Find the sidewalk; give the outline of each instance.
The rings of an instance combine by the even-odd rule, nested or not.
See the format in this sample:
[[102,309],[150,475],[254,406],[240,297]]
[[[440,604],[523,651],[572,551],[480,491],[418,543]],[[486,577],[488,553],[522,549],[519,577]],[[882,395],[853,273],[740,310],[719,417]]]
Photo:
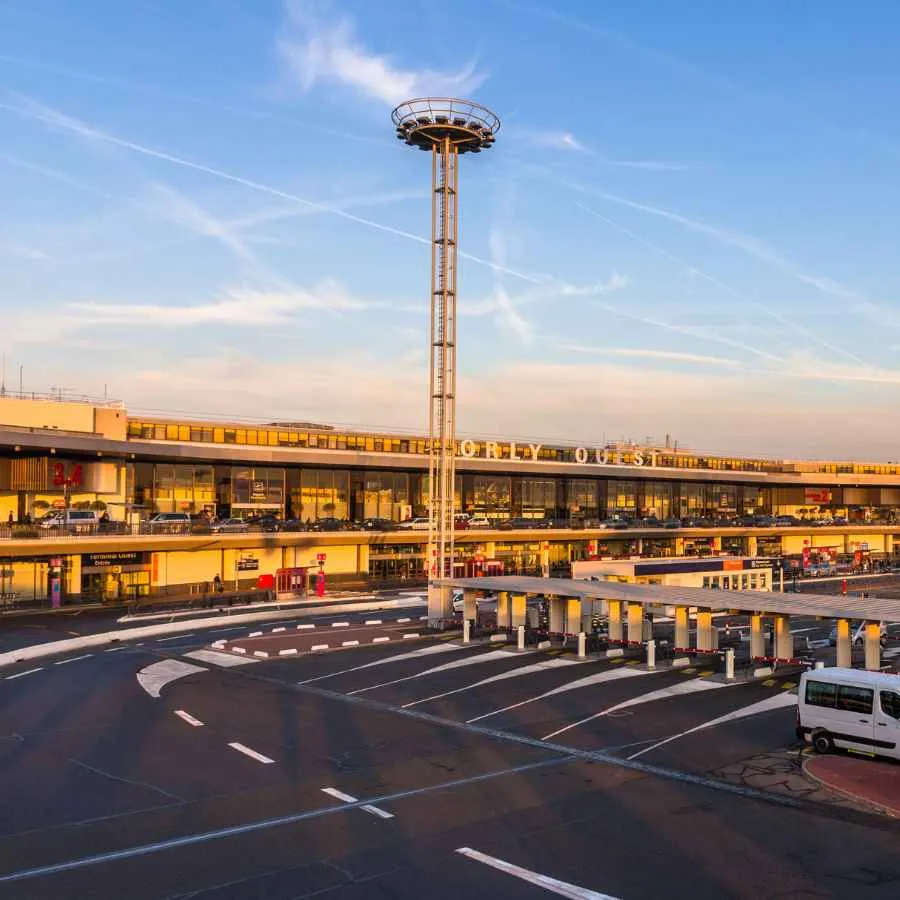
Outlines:
[[803,766],[808,775],[828,788],[856,801],[872,806],[889,815],[900,817],[900,765],[891,761],[879,761],[847,755],[830,754],[822,756],[811,756],[806,759]]

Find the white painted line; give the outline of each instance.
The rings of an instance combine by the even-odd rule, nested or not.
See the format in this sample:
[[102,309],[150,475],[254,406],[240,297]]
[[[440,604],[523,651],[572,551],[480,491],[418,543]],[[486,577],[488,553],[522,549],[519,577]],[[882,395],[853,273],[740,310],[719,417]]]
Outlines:
[[213,642],[211,645],[211,647],[219,649],[223,648],[228,642],[224,639]]
[[540,662],[524,666],[518,669],[479,680],[459,688],[427,697],[404,704],[402,708],[406,708],[462,692],[494,682],[518,677],[568,666],[585,664],[588,660],[561,658],[552,658]]
[[54,665],[61,665],[81,660],[92,657],[94,654],[91,653],[83,655],[62,660],[55,662]]
[[359,641],[357,640],[342,641],[342,646],[346,647],[353,646],[359,646]]
[[409,623],[412,619],[407,617],[408,618],[398,618],[396,621],[398,624]]
[[200,727],[204,725],[204,723],[183,710],[174,710],[174,713],[183,720],[194,727]]
[[324,679],[354,672],[371,667],[433,654],[441,653],[464,649],[462,644],[443,644],[429,645],[410,652],[398,654],[350,668],[308,679],[298,683],[303,684],[315,682]]
[[123,645],[119,646],[113,647],[105,649],[103,652],[107,653],[116,652],[127,648]]
[[639,751],[627,758],[633,760],[655,749],[687,735],[731,721],[753,715],[788,706],[797,706],[797,696],[788,691],[782,691],[777,694],[771,695],[763,700],[731,712],[669,737]]
[[353,803],[358,802],[358,798],[343,792],[333,787],[327,787],[322,789],[323,792],[345,803]]
[[284,632],[286,631],[286,627],[277,627],[272,629],[271,633],[273,634],[277,633]]
[[427,669],[422,672],[390,681],[370,686],[350,692],[348,695],[353,695],[426,676],[436,673],[450,670],[462,667],[505,659],[509,660],[521,657],[515,657],[505,650],[495,650],[479,654]]
[[6,676],[5,680],[12,680],[20,678],[43,670],[43,666],[29,670],[25,671],[12,675]]
[[646,703],[704,691],[735,686],[738,682],[725,683],[708,681],[697,678],[693,678],[658,690],[650,692],[620,703],[587,717],[563,727],[542,737],[541,740],[548,740],[591,721],[621,710]]
[[[390,636],[379,636],[381,637],[376,637],[372,639],[372,643],[378,643],[387,642],[391,640]],[[900,652],[900,650],[897,651]]]
[[419,617],[419,621],[427,621],[428,617],[429,616],[425,615]]
[[198,650],[184,654],[184,657],[197,660],[203,662],[211,663],[220,667],[232,667],[255,663],[255,659],[248,658],[247,656],[236,656],[231,653],[208,650]]
[[608,670],[573,681],[559,687],[519,702],[492,711],[467,720],[467,725],[546,698],[558,694],[604,682],[617,680],[621,678],[637,677],[654,673],[647,670],[639,670],[629,667],[623,667]]
[[417,633],[406,633],[402,635],[402,639],[406,639],[417,638],[421,636]]
[[613,896],[575,885],[520,867],[500,859],[492,857],[467,847],[462,847],[455,851],[460,854],[524,881],[540,887],[552,893],[574,900],[618,900]]
[[231,648],[233,652],[242,654],[246,654],[247,650],[246,649],[242,647],[235,646]]
[[324,650],[329,650],[329,644],[319,644],[311,646],[310,651]]
[[315,629],[315,624],[297,624],[297,630]]
[[274,763],[274,760],[261,754],[238,742],[230,742],[228,746],[263,764],[270,764]]
[[332,622],[330,627],[349,627],[350,623],[348,622]]
[[363,624],[367,626],[374,625],[379,625],[383,624],[381,619],[377,620],[366,620]]
[[163,687],[171,682],[192,674],[209,671],[208,669],[175,659],[167,659],[150,665],[139,671],[136,675],[139,684],[150,696],[158,698]]
[[247,636],[251,638],[254,637],[262,636],[264,632],[260,631],[254,631],[256,632],[252,632]]
[[256,657],[261,658],[268,658],[269,655],[267,651],[261,651],[257,650],[252,654]]
[[175,640],[183,638],[191,637],[195,636],[195,633],[187,633],[185,634],[181,634],[175,635],[168,637],[162,638],[158,638],[156,642],[163,642]]
[[299,652],[297,648],[289,648],[279,651],[279,656],[295,655]]
[[360,807],[360,808],[368,813],[375,815],[383,819],[395,818],[393,814],[376,806],[370,804],[366,804]]

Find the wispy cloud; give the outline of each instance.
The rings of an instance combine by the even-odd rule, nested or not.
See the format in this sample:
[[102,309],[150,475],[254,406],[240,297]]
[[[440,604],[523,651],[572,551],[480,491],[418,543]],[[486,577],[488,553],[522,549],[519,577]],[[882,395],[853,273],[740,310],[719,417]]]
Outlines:
[[293,76],[304,91],[309,91],[318,83],[344,86],[364,96],[394,105],[408,99],[432,95],[466,95],[480,88],[486,76],[476,71],[474,63],[469,63],[457,72],[442,72],[429,69],[402,68],[387,56],[378,54],[366,48],[357,37],[353,20],[347,16],[333,17],[327,5],[310,0],[290,0],[286,5],[287,20],[284,37],[278,42],[278,49]]
[[559,341],[554,344],[563,351],[610,357],[643,358],[681,363],[715,366],[724,366],[730,368],[742,368],[743,364],[737,360],[693,353],[663,350],[648,348],[633,348],[596,346],[573,343],[565,341]]

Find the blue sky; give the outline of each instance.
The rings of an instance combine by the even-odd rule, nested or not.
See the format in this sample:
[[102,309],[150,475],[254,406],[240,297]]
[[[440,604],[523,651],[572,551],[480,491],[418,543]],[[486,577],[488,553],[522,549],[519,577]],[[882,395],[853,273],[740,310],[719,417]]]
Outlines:
[[685,446],[726,452],[786,456],[897,458],[900,325],[896,248],[900,239],[900,131],[894,111],[900,80],[900,7],[875,0],[860,5],[582,0],[381,0],[296,0],[80,0],[0,0],[0,296],[7,385],[38,391],[61,388],[122,398],[130,408],[235,417],[300,418],[357,426],[420,429],[424,426],[430,210],[428,159],[396,143],[389,117],[393,104],[423,94],[468,96],[493,108],[504,122],[493,151],[462,163],[458,418],[461,433],[585,441],[674,436]]

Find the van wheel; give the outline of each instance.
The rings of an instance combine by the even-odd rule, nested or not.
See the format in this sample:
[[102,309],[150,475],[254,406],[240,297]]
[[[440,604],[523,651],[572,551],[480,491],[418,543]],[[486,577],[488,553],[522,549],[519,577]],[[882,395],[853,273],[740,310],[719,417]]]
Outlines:
[[834,750],[834,745],[831,736],[825,730],[820,730],[813,733],[812,738],[812,745],[815,751],[820,754],[828,754]]

